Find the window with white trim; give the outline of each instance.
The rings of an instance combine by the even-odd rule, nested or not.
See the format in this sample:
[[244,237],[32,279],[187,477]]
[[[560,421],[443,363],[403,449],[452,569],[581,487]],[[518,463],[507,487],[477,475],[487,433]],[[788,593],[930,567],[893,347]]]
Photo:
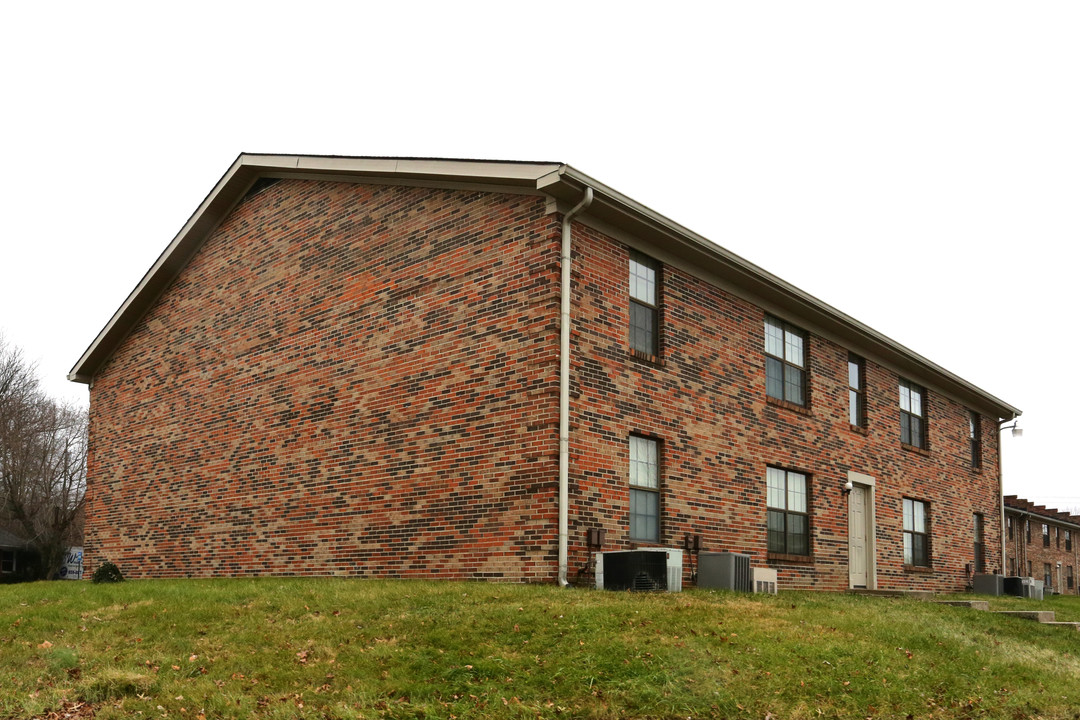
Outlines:
[[928,503],[904,497],[903,502],[903,525],[904,565],[930,567]]
[[766,389],[769,397],[802,406],[806,406],[806,332],[770,316],[765,316]]
[[971,468],[977,469],[981,467],[982,462],[981,417],[973,411],[969,411],[969,435],[971,459]]
[[654,358],[659,355],[659,264],[650,258],[637,252],[631,252],[629,262],[630,308],[630,346],[632,351]]
[[973,514],[974,548],[974,568],[976,573],[985,573],[985,565],[984,516],[980,513]]
[[808,556],[810,554],[808,500],[808,480],[805,474],[772,467],[767,467],[767,516],[768,552],[784,554]]
[[863,358],[849,353],[848,364],[849,396],[849,424],[861,428],[866,426],[865,362]]
[[921,387],[909,381],[900,379],[899,386],[900,427],[901,442],[908,445],[919,448],[925,448],[926,444],[925,409],[925,393]]
[[655,440],[631,434],[629,438],[629,463],[630,539],[651,542],[659,542],[660,532],[659,443]]

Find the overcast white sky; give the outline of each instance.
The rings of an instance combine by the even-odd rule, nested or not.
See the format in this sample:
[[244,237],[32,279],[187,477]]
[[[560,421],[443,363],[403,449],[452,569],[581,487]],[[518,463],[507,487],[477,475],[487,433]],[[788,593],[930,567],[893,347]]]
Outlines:
[[1080,468],[1070,457],[1080,430],[1071,389],[1077,372],[1077,244],[1080,223],[1080,4],[1069,2],[757,2],[708,4],[468,3],[309,3],[208,3],[5,3],[0,11],[0,137],[8,169],[0,180],[0,332],[37,361],[50,393],[86,403],[87,387],[66,382],[65,374],[240,151],[565,161],[802,288],[1023,410],[1024,438],[1005,440],[1005,492],[1080,512]]

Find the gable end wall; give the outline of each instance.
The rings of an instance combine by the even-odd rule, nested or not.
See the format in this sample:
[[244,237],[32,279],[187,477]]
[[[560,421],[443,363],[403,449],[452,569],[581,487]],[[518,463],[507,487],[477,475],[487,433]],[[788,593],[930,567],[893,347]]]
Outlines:
[[92,389],[86,558],[90,568],[108,558],[133,577],[290,574],[410,576],[552,581],[556,562],[558,225],[538,197],[285,179],[244,200],[210,237],[96,377]]

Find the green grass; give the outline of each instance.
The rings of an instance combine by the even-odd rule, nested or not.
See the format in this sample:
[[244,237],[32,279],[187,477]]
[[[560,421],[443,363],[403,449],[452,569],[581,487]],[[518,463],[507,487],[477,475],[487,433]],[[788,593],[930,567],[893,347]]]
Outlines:
[[[258,580],[140,581],[111,585],[54,582],[0,587],[0,717],[29,718],[73,701],[94,703],[98,718],[511,718],[730,717],[791,719],[828,717],[937,718],[1080,718],[1080,633],[986,613],[907,600],[793,592],[767,597],[696,591],[679,594],[634,594],[509,585],[356,580],[267,578]],[[1043,603],[996,600],[1001,609],[1040,608],[1057,610],[1060,619],[1080,619],[1080,598],[1056,597]]]

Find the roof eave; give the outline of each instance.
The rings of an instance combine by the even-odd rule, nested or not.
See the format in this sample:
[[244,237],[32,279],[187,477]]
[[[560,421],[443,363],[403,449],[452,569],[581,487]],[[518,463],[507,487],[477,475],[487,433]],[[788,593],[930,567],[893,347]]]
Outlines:
[[932,384],[944,390],[970,407],[992,414],[999,420],[1011,420],[1021,415],[1021,410],[985,391],[908,348],[758,266],[569,166],[563,166],[558,172],[541,179],[537,187],[563,200],[570,201],[579,196],[586,185],[594,189],[594,200],[587,214],[626,228],[635,234],[654,243],[678,246],[681,256],[694,265],[722,275],[751,296],[762,298],[798,317],[810,320],[853,349],[887,361],[895,368],[917,380],[932,376]]
[[932,379],[931,387],[939,387],[974,409],[1008,420],[1019,416],[1021,411],[787,282],[566,164],[411,158],[369,158],[259,154],[243,153],[232,164],[76,363],[67,377],[72,381],[88,383],[119,344],[180,271],[195,250],[236,205],[260,176],[338,179],[356,182],[379,179],[456,186],[499,187],[541,192],[563,202],[577,202],[587,185],[596,195],[587,215],[671,251],[692,266],[703,268],[740,289],[744,293],[811,323],[853,349],[881,359],[916,380]]

